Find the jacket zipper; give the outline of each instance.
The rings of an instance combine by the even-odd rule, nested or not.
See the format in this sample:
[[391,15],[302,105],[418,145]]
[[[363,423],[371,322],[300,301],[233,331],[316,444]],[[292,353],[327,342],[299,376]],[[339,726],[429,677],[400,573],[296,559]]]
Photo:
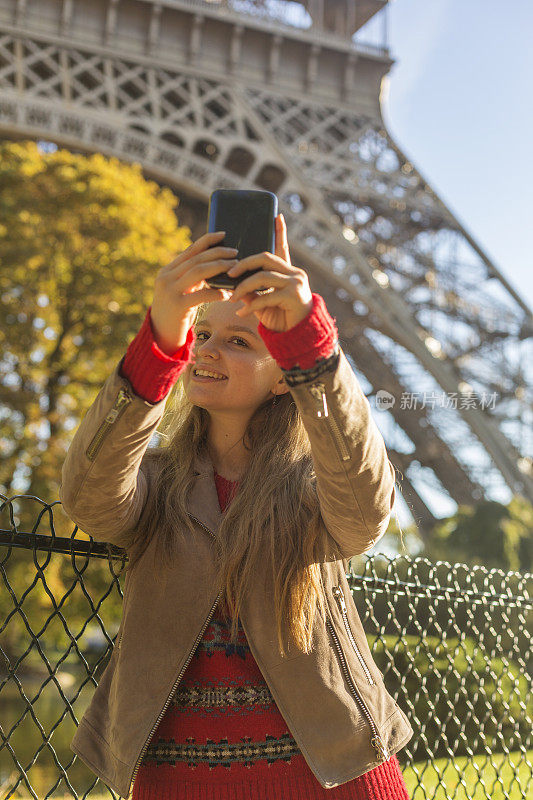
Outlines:
[[[166,701],[146,739],[135,765],[128,792],[128,800],[131,797],[132,789],[142,759],[155,729],[158,725],[168,706],[175,690],[190,662],[198,644],[202,638],[203,634],[213,615],[216,607],[222,594],[222,589],[217,596],[205,621],[181,670],[174,684]],[[197,522],[216,540],[215,534],[209,529],[198,519],[188,512],[190,517]]]
[[351,692],[357,701],[373,733],[371,740],[372,747],[376,750],[379,760],[386,761],[391,757],[380,735],[376,725],[371,715],[367,705],[357,690],[349,672],[341,646],[333,625],[329,617],[326,620],[326,624],[335,643],[336,653],[343,672]]
[[97,431],[86,451],[86,455],[89,460],[94,460],[105,438],[111,427],[121,415],[129,403],[134,399],[125,388],[121,387],[118,393],[114,404]]
[[[326,624],[335,644],[335,650],[338,660],[351,692],[361,709],[373,733],[371,742],[380,760],[387,761],[390,755],[380,735],[377,727],[371,715],[367,705],[359,693],[350,675],[342,649],[333,624],[328,615],[326,619]],[[317,417],[327,419],[332,432],[343,462],[350,459],[350,453],[335,419],[328,408],[324,382],[316,382],[307,388],[316,401]],[[370,684],[374,682],[356,644],[347,620],[344,596],[340,587],[334,587],[333,592],[341,608],[348,635],[364,669]],[[340,595],[336,590],[340,590]]]
[[[336,644],[336,650],[340,664],[349,686],[364,714],[374,734],[371,740],[371,744],[376,750],[380,759],[386,761],[390,756],[382,740],[376,725],[372,718],[368,707],[358,692],[350,676],[340,644],[332,623],[329,618],[325,621]],[[172,696],[185,671],[200,640],[213,615],[222,593],[222,589],[217,596],[209,613],[178,676],[164,705],[146,739],[135,765],[128,792],[128,800],[130,800],[134,782],[144,754],[154,731],[168,707]],[[188,511],[190,517],[197,522],[216,540],[215,534]]]
[[333,434],[334,440],[336,443],[342,460],[346,461],[350,459],[350,452],[347,447],[344,438],[332,413],[329,412],[326,396],[325,385],[323,382],[317,382],[309,386],[308,390],[316,401],[317,417],[326,419]]
[[347,613],[347,608],[343,591],[340,585],[333,587],[332,591],[341,610],[343,615],[344,624],[349,638],[356,654],[366,675],[370,685],[375,685],[375,682],[363,657],[358,647],[349,624]]

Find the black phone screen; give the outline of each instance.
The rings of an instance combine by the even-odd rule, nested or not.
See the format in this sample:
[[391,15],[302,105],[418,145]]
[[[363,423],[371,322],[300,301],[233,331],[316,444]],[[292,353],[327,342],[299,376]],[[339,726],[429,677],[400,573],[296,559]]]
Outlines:
[[[235,257],[240,260],[248,256],[265,251],[275,253],[275,218],[277,214],[277,196],[270,192],[255,190],[224,190],[220,189],[213,192],[210,199],[208,217],[208,232],[226,231],[225,238],[213,246],[235,247],[238,251]],[[222,288],[233,287],[243,279],[258,270],[251,270],[234,279],[228,277],[225,272],[211,278],[206,282],[213,288]]]

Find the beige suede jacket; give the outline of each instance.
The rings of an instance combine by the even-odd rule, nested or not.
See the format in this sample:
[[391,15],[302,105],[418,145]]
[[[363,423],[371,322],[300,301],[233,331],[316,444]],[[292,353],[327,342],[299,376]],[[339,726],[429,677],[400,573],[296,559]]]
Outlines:
[[[259,574],[240,616],[250,649],[292,734],[313,773],[324,788],[333,788],[370,770],[404,747],[414,733],[408,718],[385,688],[383,677],[373,659],[347,580],[347,559],[370,550],[386,532],[395,495],[395,472],[363,391],[343,351],[337,343],[336,358],[328,360],[327,372],[284,373],[310,439],[321,513],[329,546],[320,570],[327,603],[327,615],[316,614],[311,654],[293,650],[282,659],[277,642],[273,593],[268,574]],[[122,797],[129,798],[144,752],[214,613],[220,596],[214,593],[214,541],[221,519],[212,463],[196,457],[196,480],[187,507],[196,528],[192,537],[188,531],[175,565],[162,580],[154,555],[155,537],[125,580],[122,618],[112,654],[70,746],[93,772]],[[138,396],[120,372],[120,360],[79,425],[63,464],[60,498],[69,517],[96,540],[112,543],[127,549],[147,521],[147,502],[155,476],[143,456],[161,420],[167,397],[154,405]]]

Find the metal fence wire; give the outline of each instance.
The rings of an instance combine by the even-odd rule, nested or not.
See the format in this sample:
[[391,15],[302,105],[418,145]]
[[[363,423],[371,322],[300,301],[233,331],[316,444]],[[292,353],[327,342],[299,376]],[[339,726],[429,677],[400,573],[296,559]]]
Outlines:
[[[347,577],[374,657],[388,690],[408,716],[415,733],[410,741],[397,755],[412,798],[519,799],[533,796],[531,741],[533,709],[531,686],[531,587],[533,575],[402,556],[390,559],[381,554],[353,558]],[[117,797],[69,748],[77,725],[108,662],[120,621],[126,553],[115,546],[93,541],[66,517],[59,501],[49,504],[31,495],[17,495],[9,499],[0,494],[0,798],[98,798]]]

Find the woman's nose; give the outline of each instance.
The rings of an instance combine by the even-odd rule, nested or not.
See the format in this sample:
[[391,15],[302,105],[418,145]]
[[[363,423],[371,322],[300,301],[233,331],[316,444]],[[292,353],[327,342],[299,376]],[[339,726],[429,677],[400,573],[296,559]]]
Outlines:
[[209,340],[198,342],[197,345],[196,352],[197,352],[203,355],[207,354],[214,355],[218,355],[218,347],[216,343],[210,338]]

